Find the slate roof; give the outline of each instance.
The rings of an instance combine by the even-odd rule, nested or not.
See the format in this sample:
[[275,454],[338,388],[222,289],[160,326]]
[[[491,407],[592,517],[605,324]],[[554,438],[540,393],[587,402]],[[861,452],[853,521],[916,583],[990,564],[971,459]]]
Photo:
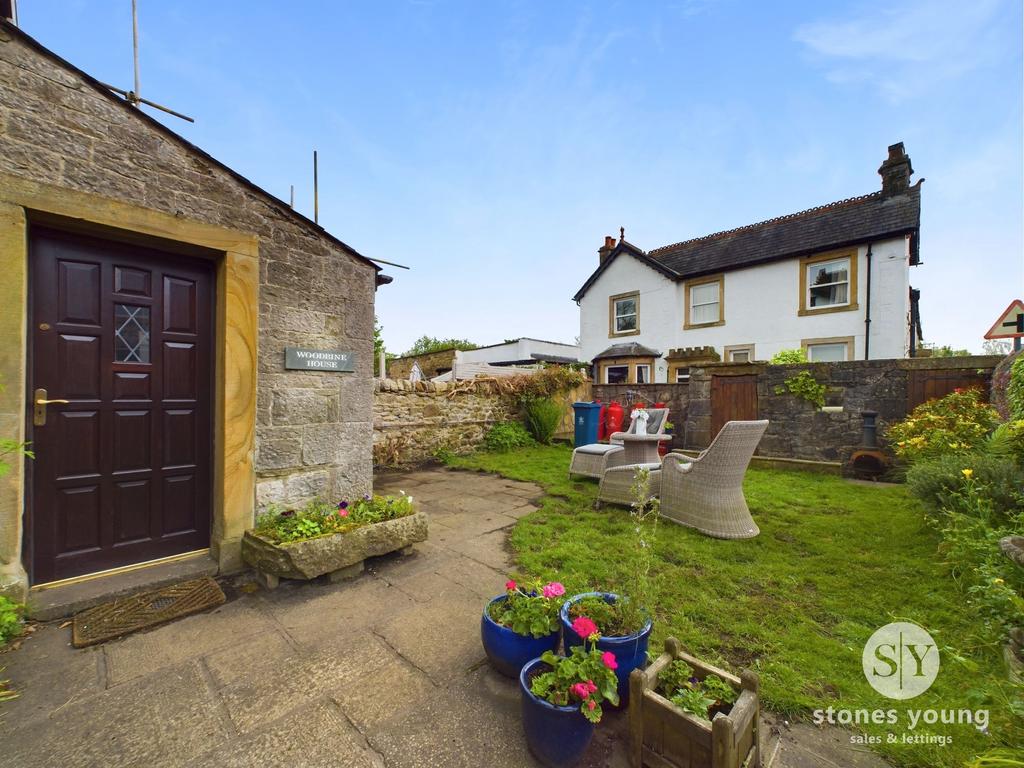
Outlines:
[[606,358],[635,357],[660,357],[661,353],[650,348],[635,342],[629,343],[617,344],[610,347],[594,357],[594,360]]
[[920,180],[903,194],[885,196],[881,191],[829,204],[726,231],[716,233],[643,252],[627,243],[621,243],[588,279],[573,298],[578,302],[614,258],[626,251],[671,279],[678,280],[740,268],[785,258],[801,256],[912,233],[911,265],[919,263]]

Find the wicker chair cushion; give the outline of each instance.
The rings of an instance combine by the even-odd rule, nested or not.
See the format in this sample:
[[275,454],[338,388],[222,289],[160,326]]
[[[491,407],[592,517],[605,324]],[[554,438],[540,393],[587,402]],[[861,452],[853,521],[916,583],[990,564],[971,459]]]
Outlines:
[[617,450],[622,449],[620,445],[601,444],[588,444],[575,449],[576,452],[589,454],[602,455],[612,450]]

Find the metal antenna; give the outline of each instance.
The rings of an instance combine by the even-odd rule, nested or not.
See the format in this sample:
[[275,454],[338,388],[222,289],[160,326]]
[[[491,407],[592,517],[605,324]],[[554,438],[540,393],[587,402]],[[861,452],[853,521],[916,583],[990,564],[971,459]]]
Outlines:
[[314,204],[314,223],[318,224],[318,157],[316,149],[313,152],[313,182]]
[[137,99],[141,97],[139,58],[139,49],[137,0],[132,0],[133,51],[134,65],[134,93]]
[[169,108],[141,97],[140,90],[139,43],[138,23],[137,0],[131,0],[132,12],[133,49],[134,65],[134,91],[127,91],[105,83],[101,83],[106,88],[124,97],[126,101],[137,108],[142,104],[155,108],[191,123],[196,121],[192,118]]
[[294,185],[290,185],[290,207],[294,209]]

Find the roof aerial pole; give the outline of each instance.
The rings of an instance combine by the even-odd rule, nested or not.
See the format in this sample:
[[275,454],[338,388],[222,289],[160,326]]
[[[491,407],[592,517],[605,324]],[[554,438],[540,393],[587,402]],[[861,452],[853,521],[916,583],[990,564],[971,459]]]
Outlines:
[[139,51],[138,40],[138,23],[137,0],[132,0],[132,17],[133,39],[134,77],[134,93],[135,99],[133,103],[137,108],[141,93],[140,84]]
[[189,122],[194,123],[194,119],[169,108],[143,98],[140,95],[139,39],[137,0],[131,0],[132,16],[133,48],[134,72],[134,90],[127,91],[105,83],[100,84],[123,97],[128,103],[137,108],[144,104],[162,111]]

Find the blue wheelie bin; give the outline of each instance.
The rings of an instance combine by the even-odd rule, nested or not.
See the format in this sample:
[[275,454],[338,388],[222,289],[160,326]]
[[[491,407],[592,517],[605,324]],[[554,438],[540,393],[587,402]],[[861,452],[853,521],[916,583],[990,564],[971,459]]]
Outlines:
[[595,402],[575,402],[573,406],[574,410],[574,447],[591,444],[598,442],[598,436],[599,416],[601,405]]

